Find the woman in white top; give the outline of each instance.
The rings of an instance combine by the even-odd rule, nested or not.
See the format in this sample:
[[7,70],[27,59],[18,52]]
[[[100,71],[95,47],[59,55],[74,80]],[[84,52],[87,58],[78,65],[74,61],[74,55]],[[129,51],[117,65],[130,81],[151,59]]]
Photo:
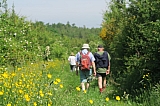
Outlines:
[[76,65],[75,57],[73,52],[72,51],[69,57],[68,56],[68,60],[70,63],[70,68],[71,72],[75,71]]

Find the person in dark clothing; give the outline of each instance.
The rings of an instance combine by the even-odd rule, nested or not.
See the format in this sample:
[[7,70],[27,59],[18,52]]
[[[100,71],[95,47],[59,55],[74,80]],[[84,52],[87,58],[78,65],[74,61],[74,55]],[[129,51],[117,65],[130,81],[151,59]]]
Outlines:
[[102,93],[106,87],[106,77],[110,72],[110,58],[111,60],[109,53],[106,51],[104,51],[104,47],[101,45],[99,45],[98,48],[98,53],[97,51],[94,55],[95,59],[96,72],[94,72],[94,75],[98,77],[98,85],[100,93]]

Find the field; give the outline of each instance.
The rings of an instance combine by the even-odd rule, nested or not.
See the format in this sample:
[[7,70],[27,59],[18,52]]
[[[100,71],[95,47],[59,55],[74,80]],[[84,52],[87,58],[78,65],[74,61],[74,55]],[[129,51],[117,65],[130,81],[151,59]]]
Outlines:
[[130,103],[129,100],[125,101],[124,98],[119,95],[113,94],[114,88],[108,82],[106,90],[101,94],[100,95],[99,90],[97,84],[97,80],[92,80],[91,83],[90,88],[84,92],[82,91],[81,90],[80,85],[79,76],[76,75],[75,72],[70,72],[68,63],[57,60],[53,61],[55,62],[47,62],[44,64],[43,62],[35,63],[29,63],[25,66],[21,67],[17,67],[14,71],[12,67],[9,68],[1,67],[1,89],[0,94],[3,106],[91,106],[89,105],[96,106],[128,106],[132,105],[133,106],[133,103]]

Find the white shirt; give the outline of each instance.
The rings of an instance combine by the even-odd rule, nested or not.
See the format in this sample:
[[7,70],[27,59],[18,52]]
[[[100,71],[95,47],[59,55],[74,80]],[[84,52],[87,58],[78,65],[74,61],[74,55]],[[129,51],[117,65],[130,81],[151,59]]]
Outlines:
[[68,60],[70,63],[70,65],[76,65],[76,63],[75,56],[69,56]]

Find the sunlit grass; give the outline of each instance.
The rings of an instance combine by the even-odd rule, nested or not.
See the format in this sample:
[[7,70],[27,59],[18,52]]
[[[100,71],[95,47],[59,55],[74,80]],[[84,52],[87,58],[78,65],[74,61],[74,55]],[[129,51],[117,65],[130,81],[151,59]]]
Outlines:
[[43,62],[37,63],[32,63],[28,65],[21,67],[17,67],[16,71],[5,68],[6,67],[1,68],[1,83],[2,83],[0,91],[0,95],[3,99],[3,105],[6,106],[61,106],[59,105],[68,106],[76,106],[74,105],[83,106],[90,106],[88,105],[97,106],[109,106],[113,105],[115,106],[126,105],[128,104],[122,101],[120,96],[116,95],[112,97],[109,97],[109,93],[111,89],[108,85],[107,91],[102,94],[99,93],[99,90],[96,84],[96,80],[92,81],[89,89],[84,91],[81,90],[80,85],[79,76],[76,76],[76,72],[70,73],[68,64],[65,64],[60,61],[56,60],[53,62],[47,62],[44,64]]

